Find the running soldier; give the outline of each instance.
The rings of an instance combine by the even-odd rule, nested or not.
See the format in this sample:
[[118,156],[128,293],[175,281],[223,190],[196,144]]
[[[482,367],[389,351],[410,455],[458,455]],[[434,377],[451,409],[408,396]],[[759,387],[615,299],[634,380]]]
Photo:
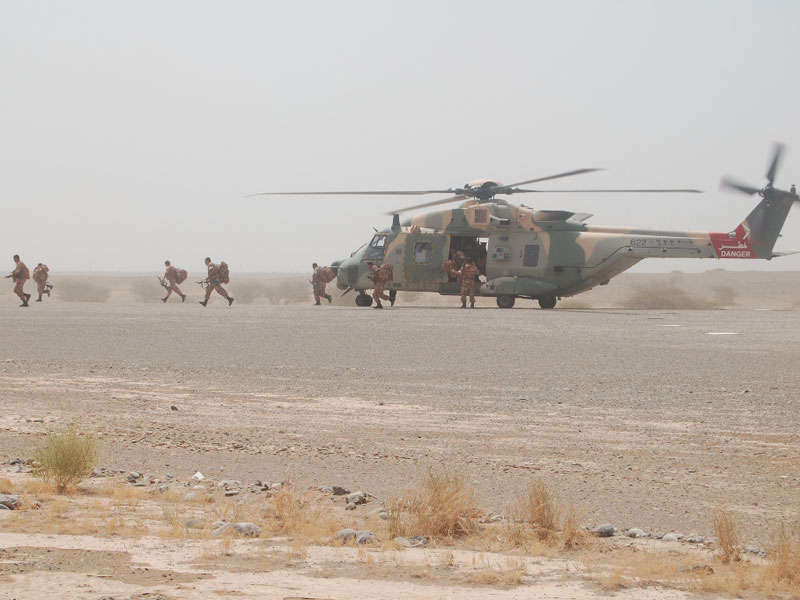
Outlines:
[[170,261],[166,260],[164,264],[166,268],[163,278],[169,284],[166,286],[167,292],[165,297],[161,299],[165,304],[173,292],[181,297],[182,302],[185,302],[186,295],[182,293],[177,283],[185,281],[187,275],[185,270],[179,270],[175,267],[171,265]]
[[22,301],[21,307],[28,307],[28,301],[31,295],[24,292],[24,285],[27,280],[30,279],[30,272],[26,265],[21,261],[19,255],[14,255],[13,259],[15,263],[15,268],[10,275],[7,275],[6,278],[11,278],[15,283],[14,292]]
[[234,298],[228,295],[228,292],[222,287],[221,283],[229,283],[229,278],[227,264],[223,261],[218,265],[212,262],[209,256],[203,260],[207,266],[208,272],[207,283],[205,291],[205,299],[199,302],[202,306],[206,306],[214,289],[221,295],[228,300],[229,306],[234,302]]
[[53,286],[48,286],[47,282],[49,275],[49,268],[42,263],[38,263],[33,272],[32,279],[36,282],[38,295],[36,302],[41,302],[42,298],[45,293],[50,297],[50,288]]
[[332,300],[331,296],[325,292],[326,284],[331,280],[332,270],[328,267],[319,267],[316,262],[311,265],[313,270],[311,282],[313,287],[313,292],[315,303],[314,305],[321,305],[320,298],[324,297],[330,304]]
[[374,284],[373,295],[376,305],[374,308],[379,309],[383,308],[381,300],[389,300],[392,307],[395,301],[394,297],[384,294],[384,288],[387,282],[392,279],[392,269],[391,265],[383,264],[379,267],[370,262],[367,266],[372,274],[371,278]]
[[464,264],[459,273],[459,277],[461,284],[461,300],[462,304],[461,308],[466,308],[466,298],[468,294],[470,298],[470,307],[474,308],[475,299],[474,295],[475,291],[475,282],[478,275],[479,271],[472,258],[467,257]]

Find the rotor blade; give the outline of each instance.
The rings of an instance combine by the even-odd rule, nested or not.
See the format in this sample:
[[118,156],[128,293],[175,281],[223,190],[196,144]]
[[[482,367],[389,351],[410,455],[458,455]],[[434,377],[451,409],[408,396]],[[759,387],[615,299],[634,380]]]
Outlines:
[[602,170],[604,169],[592,168],[586,168],[544,177],[518,182],[505,187],[512,187],[549,180],[581,174]]
[[406,191],[327,191],[305,192],[269,192],[252,194],[245,197],[251,197],[265,195],[413,195],[436,194],[446,193],[451,194],[456,190],[450,189],[445,190]]
[[520,193],[703,193],[702,190],[692,189],[586,189],[564,190],[537,190],[513,189],[513,194]]
[[784,147],[784,145],[780,143],[775,143],[774,150],[774,155],[769,169],[766,176],[771,186],[774,182],[775,177],[777,168],[779,164]]
[[427,207],[439,205],[460,200],[466,199],[468,197],[462,194],[454,196],[417,205],[413,206],[406,207],[388,212],[384,214],[389,215]]
[[725,188],[725,187],[734,189],[749,195],[757,194],[761,190],[734,181],[726,177],[723,177],[720,182],[720,189]]

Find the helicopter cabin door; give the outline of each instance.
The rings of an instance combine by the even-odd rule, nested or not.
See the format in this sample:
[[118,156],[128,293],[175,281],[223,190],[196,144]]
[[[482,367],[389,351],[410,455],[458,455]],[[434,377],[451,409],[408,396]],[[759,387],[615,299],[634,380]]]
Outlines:
[[[447,260],[450,246],[450,236],[445,234],[425,233],[412,233],[407,236],[404,260],[404,280],[409,284],[418,284],[417,289],[438,289],[438,285],[447,281],[448,277],[443,267],[443,263]],[[432,288],[424,284],[433,284]]]

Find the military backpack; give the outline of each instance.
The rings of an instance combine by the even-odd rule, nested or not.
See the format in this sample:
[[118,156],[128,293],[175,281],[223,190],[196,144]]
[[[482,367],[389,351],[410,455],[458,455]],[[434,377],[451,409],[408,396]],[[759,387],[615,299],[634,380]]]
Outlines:
[[227,263],[223,261],[221,261],[218,266],[218,272],[219,282],[223,284],[227,284],[230,282],[229,277],[229,269]]

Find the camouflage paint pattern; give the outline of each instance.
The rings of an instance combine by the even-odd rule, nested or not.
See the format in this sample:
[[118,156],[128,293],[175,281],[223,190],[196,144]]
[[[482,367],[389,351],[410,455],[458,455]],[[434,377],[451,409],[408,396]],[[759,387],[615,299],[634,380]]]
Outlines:
[[458,294],[461,288],[449,279],[446,267],[454,237],[463,241],[487,240],[486,280],[477,291],[478,295],[491,296],[505,295],[538,298],[571,296],[604,284],[645,258],[772,259],[774,245],[796,196],[787,195],[764,200],[732,231],[720,233],[703,231],[669,231],[589,225],[584,222],[592,215],[558,210],[538,210],[509,204],[502,200],[482,203],[470,199],[459,207],[420,214],[375,235],[372,241],[338,265],[337,287],[364,290],[374,287],[367,277],[366,261],[391,263],[396,273],[390,289]]

